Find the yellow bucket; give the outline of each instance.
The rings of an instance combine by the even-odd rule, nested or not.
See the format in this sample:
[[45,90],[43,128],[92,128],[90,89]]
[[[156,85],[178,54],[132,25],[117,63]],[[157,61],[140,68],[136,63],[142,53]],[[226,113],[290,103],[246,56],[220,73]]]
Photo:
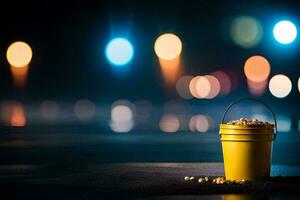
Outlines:
[[[225,176],[227,180],[234,180],[239,181],[244,179],[245,180],[254,181],[267,179],[270,175],[271,160],[272,154],[272,142],[275,138],[277,133],[277,126],[276,119],[274,113],[270,107],[265,103],[259,100],[249,97],[241,98],[232,103],[227,109],[224,114],[222,121],[220,125],[220,138],[222,143],[222,147],[224,163]],[[224,120],[227,113],[232,106],[238,102],[242,100],[248,100],[246,99],[254,100],[259,102],[266,106],[271,112],[274,118],[275,125],[230,125],[224,124]]]

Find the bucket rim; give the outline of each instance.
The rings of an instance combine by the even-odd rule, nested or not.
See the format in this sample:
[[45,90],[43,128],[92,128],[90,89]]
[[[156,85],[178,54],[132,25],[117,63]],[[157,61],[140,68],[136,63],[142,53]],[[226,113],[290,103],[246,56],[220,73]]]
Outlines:
[[238,125],[224,124],[220,124],[220,129],[274,129],[275,127],[275,125],[274,124],[270,124],[254,125]]

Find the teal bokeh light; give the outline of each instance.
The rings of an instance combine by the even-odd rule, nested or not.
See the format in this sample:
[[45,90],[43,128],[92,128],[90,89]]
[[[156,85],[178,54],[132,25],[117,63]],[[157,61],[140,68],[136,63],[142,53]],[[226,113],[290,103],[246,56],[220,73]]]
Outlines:
[[111,64],[117,66],[123,66],[129,63],[132,59],[134,55],[134,49],[132,45],[127,39],[123,38],[114,38],[107,44],[105,52],[106,57]]
[[244,48],[252,48],[258,45],[262,38],[263,34],[263,29],[261,24],[256,18],[248,16],[242,16],[235,18],[232,22],[230,28],[230,34],[233,41],[238,45]]

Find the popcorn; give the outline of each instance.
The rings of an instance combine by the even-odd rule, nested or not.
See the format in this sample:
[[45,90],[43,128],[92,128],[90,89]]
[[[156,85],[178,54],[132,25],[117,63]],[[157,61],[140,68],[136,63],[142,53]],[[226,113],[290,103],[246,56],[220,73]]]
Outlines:
[[253,119],[241,118],[238,120],[233,120],[226,123],[228,125],[270,125],[270,123],[268,122],[259,121],[258,119]]
[[224,177],[201,177],[185,176],[184,179],[186,182],[190,182],[192,183],[197,182],[201,184],[215,184],[220,185],[224,184],[237,185],[242,185],[250,183],[251,182],[244,179],[238,181],[232,180],[226,180],[226,178]]

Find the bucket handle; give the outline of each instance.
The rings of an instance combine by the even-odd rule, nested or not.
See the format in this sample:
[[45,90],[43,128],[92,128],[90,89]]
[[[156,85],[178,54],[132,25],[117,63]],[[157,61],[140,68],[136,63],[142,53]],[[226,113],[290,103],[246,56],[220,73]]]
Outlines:
[[274,135],[275,139],[278,132],[277,129],[277,123],[275,115],[273,111],[269,105],[263,101],[252,97],[241,97],[230,104],[225,111],[222,118],[222,125],[224,122],[224,120],[228,111],[230,110],[233,105],[241,101],[246,100],[251,100],[256,101],[262,104],[266,107],[268,108],[268,109],[272,114],[274,120],[275,126],[275,137]]

